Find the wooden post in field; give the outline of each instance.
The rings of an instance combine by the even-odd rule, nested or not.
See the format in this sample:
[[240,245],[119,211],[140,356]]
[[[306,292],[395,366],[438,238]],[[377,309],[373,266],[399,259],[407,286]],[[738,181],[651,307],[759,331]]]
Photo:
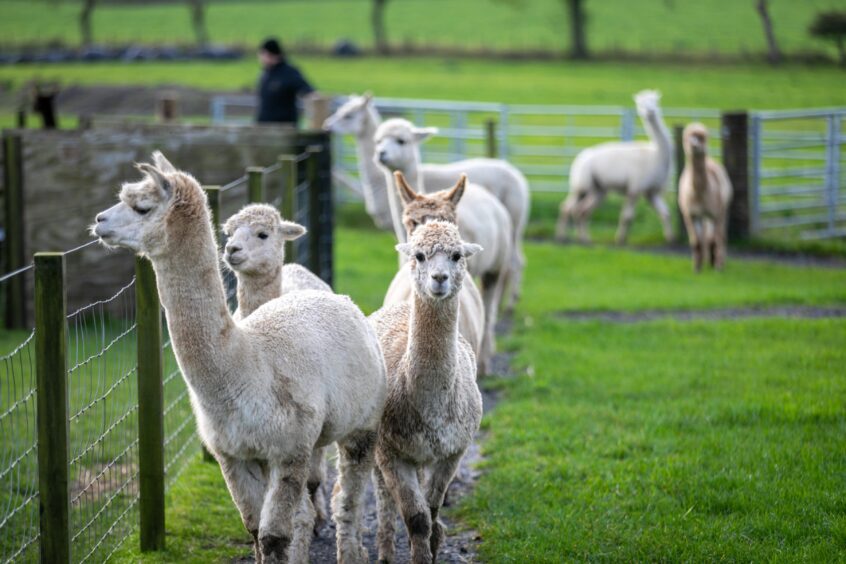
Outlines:
[[685,163],[685,157],[683,145],[683,135],[684,125],[676,124],[673,129],[676,171],[675,182],[675,201],[671,207],[676,210],[676,215],[679,226],[677,233],[677,241],[683,244],[687,242],[687,236],[686,229],[678,202],[678,190],[679,182]]
[[157,120],[164,123],[168,123],[175,122],[178,118],[178,100],[176,94],[172,93],[165,93],[157,100],[157,113],[156,111]]
[[16,128],[23,129],[27,127],[27,113],[25,108],[21,108],[17,110]]
[[728,233],[730,241],[748,238],[751,232],[750,228],[749,175],[749,117],[746,110],[722,113],[722,152],[723,162],[731,181],[733,189],[733,195],[729,211]]
[[65,261],[63,253],[37,253],[34,258],[35,266],[35,335],[37,394],[38,463],[40,532],[40,559],[43,564],[70,563],[70,521],[69,464],[69,428],[67,382],[66,289],[65,280]]
[[163,550],[165,543],[165,480],[163,366],[161,310],[156,283],[156,277],[151,263],[146,258],[136,257],[136,304],[139,450],[139,473],[140,547],[142,551]]
[[265,201],[263,182],[263,167],[247,167],[248,187],[248,201],[251,203],[259,203]]
[[[4,163],[4,184],[6,271],[11,272],[26,266],[25,248],[24,203],[22,141],[20,134],[12,132],[4,132],[3,139]],[[28,329],[26,315],[26,296],[25,277],[18,275],[8,280],[6,291],[5,326],[9,329]]]
[[308,129],[322,129],[324,121],[330,116],[330,98],[316,92],[304,98],[307,122]]
[[489,119],[485,121],[486,133],[486,156],[489,158],[497,158],[498,154],[496,135],[496,121],[493,119]]
[[320,257],[320,232],[319,228],[320,224],[320,194],[318,182],[318,159],[319,153],[323,150],[321,146],[317,145],[307,147],[308,157],[306,163],[306,176],[308,184],[308,196],[309,200],[308,215],[308,230],[309,262],[308,266],[311,271],[319,276],[321,270]]
[[[292,155],[283,155],[278,158],[281,165],[282,191],[280,207],[279,211],[283,218],[296,221],[296,190],[298,182],[297,166],[296,157]],[[294,255],[294,242],[289,240],[284,242],[284,259],[285,263],[291,263],[296,262]]]

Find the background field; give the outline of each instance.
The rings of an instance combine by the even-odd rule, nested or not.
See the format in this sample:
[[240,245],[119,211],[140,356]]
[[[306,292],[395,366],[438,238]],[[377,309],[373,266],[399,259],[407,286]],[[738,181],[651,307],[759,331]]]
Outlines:
[[[752,1],[704,0],[689,2],[682,0],[595,0],[587,2],[589,45],[597,51],[622,50],[649,55],[656,53],[746,55],[765,51],[765,37]],[[570,33],[562,0],[392,0],[386,9],[386,28],[390,42],[475,48],[564,50]],[[301,0],[278,2],[252,0],[243,2],[210,2],[206,13],[211,41],[254,46],[267,35],[277,35],[290,42],[305,42],[327,45],[345,37],[367,47],[372,44],[369,0]],[[187,5],[122,6],[105,4],[94,11],[93,26],[96,41],[107,43],[137,42],[190,43],[193,37]],[[79,2],[3,0],[0,4],[0,34],[3,43],[60,41],[76,45],[80,40],[76,19]],[[844,0],[772,0],[771,9],[775,32],[785,52],[814,50],[833,54],[833,48],[808,36],[807,28],[816,11],[844,7]]]

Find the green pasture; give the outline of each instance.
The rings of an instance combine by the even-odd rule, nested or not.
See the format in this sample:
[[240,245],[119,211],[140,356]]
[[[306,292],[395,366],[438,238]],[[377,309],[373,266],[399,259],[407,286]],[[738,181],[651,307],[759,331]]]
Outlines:
[[[586,3],[589,47],[600,52],[625,51],[645,54],[758,55],[766,50],[764,34],[753,3],[704,0],[695,3],[663,0],[607,0]],[[563,52],[569,43],[569,29],[564,3],[559,0],[460,0],[401,0],[388,3],[385,24],[389,40],[393,45],[448,46],[476,49],[540,49]],[[265,37],[275,35],[289,42],[328,46],[343,38],[367,47],[372,45],[369,0],[338,0],[274,2],[251,0],[243,2],[209,1],[206,17],[210,36],[213,42],[242,44],[252,47]],[[92,23],[95,40],[102,43],[155,42],[174,44],[192,43],[194,37],[187,4],[105,5],[95,8]],[[77,22],[80,2],[3,0],[0,4],[0,36],[5,44],[58,41],[73,45],[81,42]],[[820,51],[833,54],[833,47],[810,37],[806,30],[817,11],[845,8],[842,0],[770,1],[774,29],[782,49],[789,53]]]

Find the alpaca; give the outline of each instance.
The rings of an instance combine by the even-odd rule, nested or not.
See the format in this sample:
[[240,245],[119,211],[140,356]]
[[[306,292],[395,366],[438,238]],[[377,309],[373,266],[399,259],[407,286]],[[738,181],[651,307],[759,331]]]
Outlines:
[[[224,262],[237,276],[238,307],[232,318],[237,322],[245,318],[262,305],[287,293],[304,290],[332,291],[331,287],[306,268],[298,264],[284,264],[284,246],[286,241],[295,240],[306,233],[306,228],[294,222],[284,221],[274,207],[264,204],[250,204],[228,219],[223,226],[223,232],[227,238],[224,255]],[[325,479],[325,448],[316,448],[312,454],[307,485],[317,516],[315,531],[321,526],[326,518],[325,502],[321,486]]]
[[216,243],[205,193],[193,177],[174,168],[160,152],[153,152],[153,164],[137,164],[145,178],[122,186],[118,204],[98,214],[92,232],[107,247],[123,247],[148,257],[152,263],[176,358],[188,388],[200,437],[219,462],[229,491],[254,542],[258,562],[307,562],[314,511],[305,487],[313,448],[338,443],[340,492],[332,500],[337,530],[338,559],[342,562],[363,562],[368,559],[361,541],[361,507],[365,484],[374,459],[375,441],[386,392],[386,372],[377,336],[359,309],[345,296],[310,290],[290,293],[264,304],[238,323],[232,319],[226,304]]
[[[495,341],[494,332],[501,300],[512,259],[512,226],[510,217],[502,204],[482,187],[468,182],[464,188],[460,201],[455,209],[455,221],[464,239],[482,245],[486,252],[471,259],[468,264],[469,273],[480,278],[485,317],[485,328],[481,358],[484,364],[491,359],[495,351]],[[395,118],[383,122],[378,129],[375,138],[377,142],[377,157],[387,177],[393,179],[392,172],[400,171],[421,194],[425,192],[419,172],[419,143],[430,135],[430,130],[417,128],[406,120]],[[403,237],[398,241],[405,242],[406,226],[403,226]],[[436,200],[428,205],[445,204]]]
[[[465,188],[467,176],[462,174],[457,184],[449,191],[436,192],[428,198],[437,205],[433,207],[418,204],[414,205],[416,201],[421,201],[425,198],[417,195],[408,185],[400,172],[396,172],[396,189],[414,195],[410,197],[403,195],[404,208],[403,219],[409,238],[416,227],[429,219],[439,219],[455,223],[455,207],[460,199]],[[459,332],[471,346],[477,359],[477,376],[488,373],[489,359],[485,358],[482,348],[485,329],[484,304],[480,293],[469,273],[466,273],[459,295]],[[383,302],[383,306],[406,301],[413,295],[413,285],[410,262],[406,262],[396,274],[390,285]],[[439,207],[446,208],[443,212],[437,214]],[[427,217],[421,217],[421,212],[426,213]]]
[[579,238],[583,243],[591,241],[586,226],[589,217],[610,191],[620,192],[625,198],[619,221],[616,237],[617,244],[625,244],[630,226],[634,217],[637,200],[642,196],[648,200],[661,219],[665,239],[670,242],[673,237],[671,217],[663,196],[672,163],[672,148],[669,133],[663,121],[660,106],[660,94],[656,91],[644,90],[634,96],[638,112],[650,139],[648,142],[619,142],[605,143],[585,149],[578,154],[571,166],[569,179],[570,190],[566,199],[562,202],[556,230],[556,238],[563,241],[567,239],[569,220],[574,220],[577,226]]
[[[512,246],[515,251],[508,280],[509,291],[506,309],[511,310],[518,299],[522,285],[522,275],[526,262],[522,244],[530,209],[530,195],[528,182],[521,171],[503,159],[473,158],[445,164],[422,164],[420,168],[424,186],[450,186],[463,171],[502,202],[511,217],[514,228]],[[386,179],[374,160],[375,154],[374,134],[382,121],[370,93],[361,96],[351,95],[348,101],[324,122],[324,128],[334,133],[355,135],[359,170],[367,211],[379,228],[388,230],[393,227],[398,235],[402,230],[397,217],[392,219],[390,198],[395,196],[389,188],[392,182]],[[436,133],[438,128],[430,128],[431,133]]]
[[690,123],[683,132],[683,141],[686,163],[679,180],[678,193],[678,202],[684,221],[693,255],[693,266],[696,273],[701,270],[703,260],[707,260],[709,255],[712,266],[720,270],[724,264],[726,252],[728,209],[732,195],[732,186],[725,168],[707,155],[708,130],[702,123]]
[[370,316],[382,345],[388,370],[388,395],[377,441],[375,480],[377,492],[378,526],[377,541],[379,562],[393,562],[397,506],[408,531],[413,562],[428,564],[435,561],[444,530],[437,518],[446,490],[466,449],[471,443],[481,421],[482,411],[481,395],[475,380],[475,360],[471,347],[458,332],[458,296],[466,271],[466,259],[481,250],[480,246],[463,242],[455,225],[435,220],[420,226],[410,237],[409,242],[397,245],[397,249],[410,258],[415,293],[411,300],[380,309]]

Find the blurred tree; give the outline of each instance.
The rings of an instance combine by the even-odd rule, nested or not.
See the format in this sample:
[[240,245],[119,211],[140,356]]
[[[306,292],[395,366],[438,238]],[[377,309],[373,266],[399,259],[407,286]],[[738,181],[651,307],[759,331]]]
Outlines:
[[846,12],[831,11],[819,13],[809,28],[809,33],[813,36],[825,40],[833,41],[838,49],[840,64],[846,66],[846,50],[844,47],[844,40],[846,40]]
[[783,58],[777,42],[773,29],[772,21],[769,12],[769,4],[768,0],[756,0],[756,8],[761,19],[768,46],[768,59],[771,64],[779,64]]
[[390,51],[384,26],[384,13],[388,0],[372,0],[371,22],[374,38],[375,47],[377,51],[382,54],[386,54]]
[[197,44],[200,48],[206,46],[208,42],[208,35],[205,18],[205,0],[188,0],[191,11],[192,23]]
[[93,38],[91,22],[91,17],[97,0],[83,0],[79,18],[80,30],[82,45],[86,47],[92,46]]
[[586,14],[584,6],[584,0],[564,0],[569,13],[570,26],[571,30],[571,56],[576,59],[584,60],[589,58],[586,37]]

